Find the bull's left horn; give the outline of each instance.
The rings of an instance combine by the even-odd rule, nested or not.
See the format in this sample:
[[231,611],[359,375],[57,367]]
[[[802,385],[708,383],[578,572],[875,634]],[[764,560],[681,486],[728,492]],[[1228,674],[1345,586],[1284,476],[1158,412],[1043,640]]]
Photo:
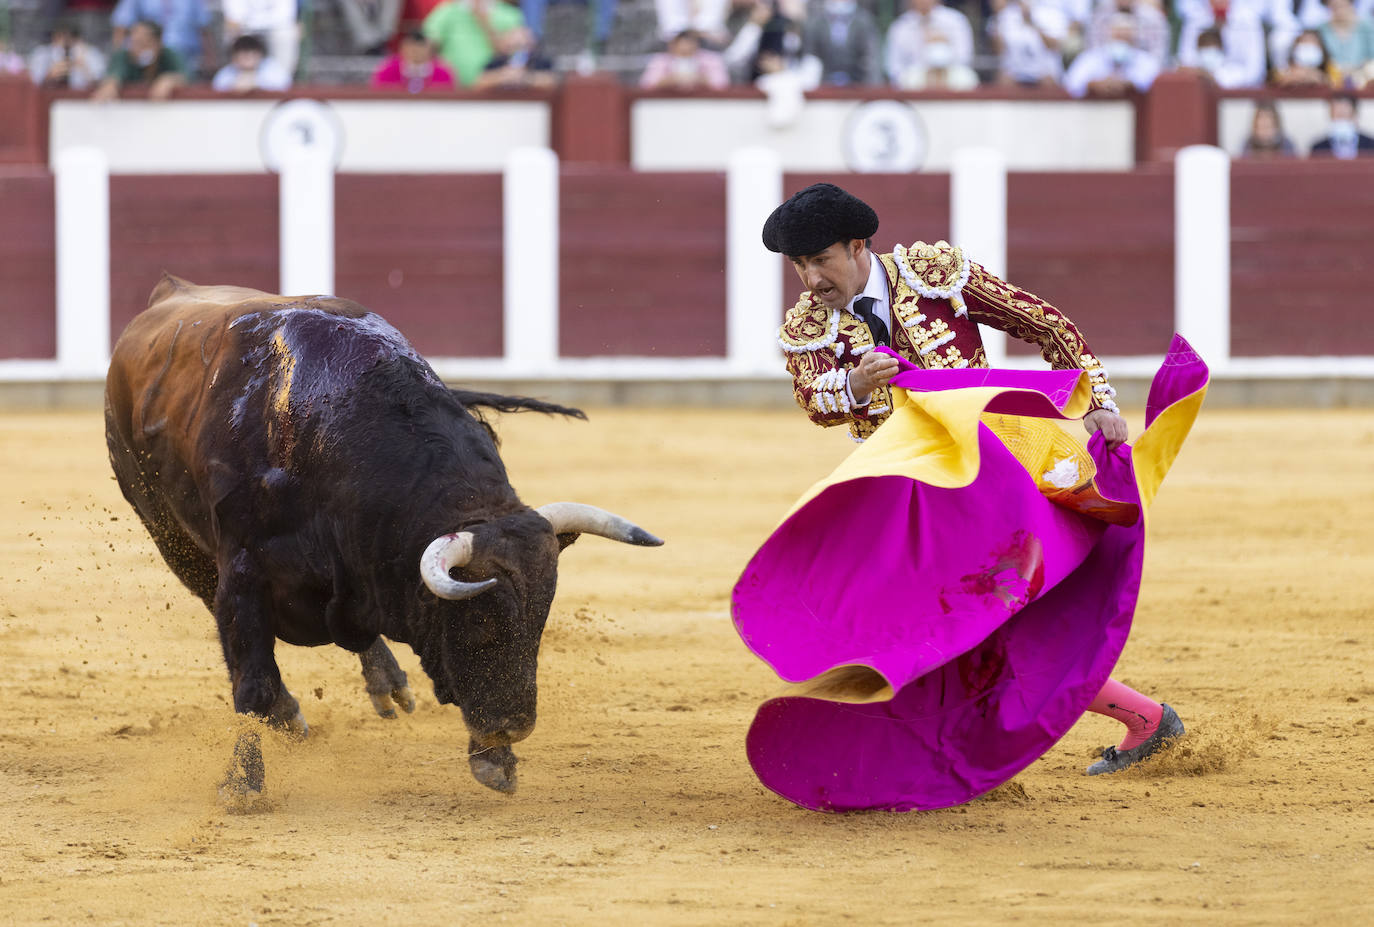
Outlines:
[[455,580],[448,574],[451,569],[465,565],[471,560],[474,540],[472,532],[465,531],[439,537],[430,543],[421,557],[420,572],[425,585],[438,597],[450,600],[461,600],[475,596],[496,584],[495,578],[473,583]]
[[556,502],[537,507],[536,512],[550,522],[556,534],[573,533],[593,534],[626,543],[642,546],[661,546],[663,541],[622,517],[591,505],[569,502]]

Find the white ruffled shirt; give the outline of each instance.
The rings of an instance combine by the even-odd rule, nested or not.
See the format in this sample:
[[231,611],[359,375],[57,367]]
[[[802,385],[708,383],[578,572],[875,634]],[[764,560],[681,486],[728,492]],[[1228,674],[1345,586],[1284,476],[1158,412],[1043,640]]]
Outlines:
[[[870,251],[870,273],[864,289],[846,304],[845,311],[857,318],[861,318],[854,312],[854,302],[861,297],[872,297],[875,301],[871,311],[887,325],[889,333],[893,333],[893,328],[886,269],[876,255]],[[852,405],[861,407],[868,404],[872,397],[871,393],[861,401],[855,398],[847,377],[846,382],[846,390]]]

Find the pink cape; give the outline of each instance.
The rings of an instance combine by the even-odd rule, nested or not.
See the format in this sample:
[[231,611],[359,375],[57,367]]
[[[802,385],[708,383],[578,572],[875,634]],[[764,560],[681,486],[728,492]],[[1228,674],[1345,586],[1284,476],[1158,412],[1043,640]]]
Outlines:
[[1089,489],[1127,514],[1114,524],[1055,503],[988,425],[970,421],[964,448],[958,447],[958,428],[935,436],[950,446],[910,461],[904,472],[941,473],[953,453],[973,462],[966,478],[924,481],[900,473],[882,474],[882,437],[888,430],[910,448],[938,430],[943,400],[1010,415],[1062,418],[1080,415],[1090,386],[1081,371],[923,371],[907,365],[893,382],[912,399],[780,525],[748,563],[733,591],[733,618],[744,643],[789,683],[810,683],[761,705],[747,736],[747,756],[763,784],[800,806],[817,810],[934,809],[967,801],[1002,784],[1043,754],[1075,723],[1108,678],[1127,639],[1140,586],[1145,530],[1144,512],[1200,406],[1209,372],[1185,340],[1177,336],[1150,390],[1145,435],[1109,454],[1099,434],[1087,446],[1097,471]]

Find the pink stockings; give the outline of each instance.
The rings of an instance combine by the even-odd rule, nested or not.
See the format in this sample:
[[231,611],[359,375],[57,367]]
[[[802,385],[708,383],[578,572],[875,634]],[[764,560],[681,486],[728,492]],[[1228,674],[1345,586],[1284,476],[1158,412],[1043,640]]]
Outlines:
[[1160,704],[1114,679],[1109,679],[1097,696],[1089,706],[1088,710],[1114,718],[1127,726],[1128,734],[1118,747],[1119,751],[1131,749],[1146,741],[1157,728],[1162,716],[1162,708]]

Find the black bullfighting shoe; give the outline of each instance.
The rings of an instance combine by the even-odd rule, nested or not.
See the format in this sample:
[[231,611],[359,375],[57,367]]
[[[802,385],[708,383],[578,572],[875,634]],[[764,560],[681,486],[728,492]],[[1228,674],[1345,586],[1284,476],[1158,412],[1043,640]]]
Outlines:
[[1185,733],[1185,727],[1174,710],[1167,703],[1163,703],[1161,720],[1155,732],[1145,741],[1136,747],[1126,750],[1119,750],[1115,747],[1108,747],[1101,752],[1102,759],[1088,767],[1087,775],[1097,775],[1117,772],[1142,761]]

